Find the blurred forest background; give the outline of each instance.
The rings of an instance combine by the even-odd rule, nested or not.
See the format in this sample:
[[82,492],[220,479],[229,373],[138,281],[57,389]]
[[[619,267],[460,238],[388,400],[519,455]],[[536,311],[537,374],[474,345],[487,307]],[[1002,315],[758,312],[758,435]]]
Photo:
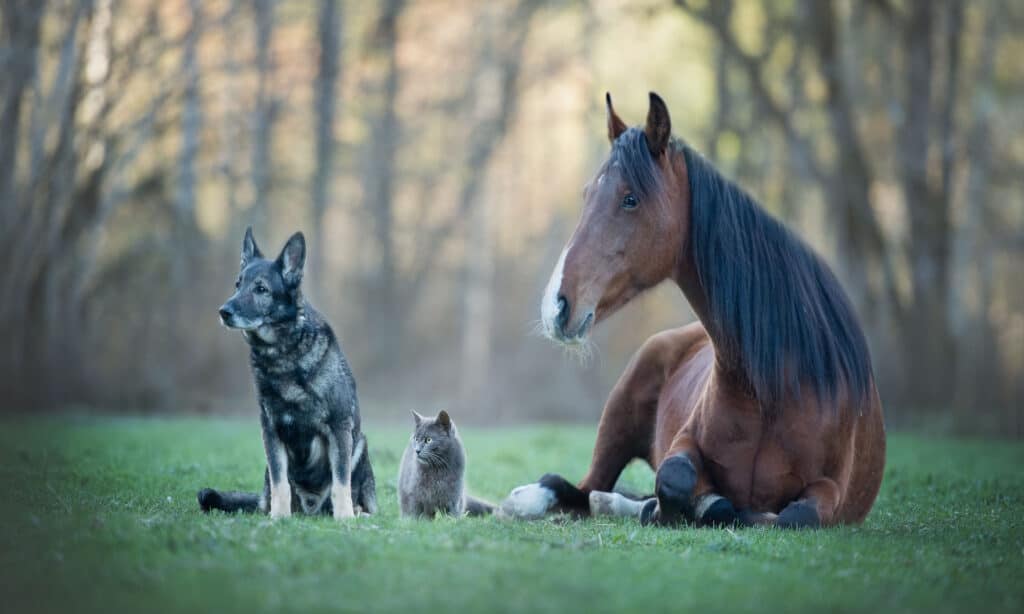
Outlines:
[[598,355],[582,365],[533,333],[542,288],[579,215],[581,187],[607,153],[602,96],[609,89],[627,122],[642,123],[651,89],[668,101],[675,133],[695,145],[826,256],[851,294],[869,336],[889,422],[1024,436],[1024,3],[1011,0],[604,0],[596,2],[520,0],[310,0],[0,0],[0,396],[7,411],[91,406],[128,411],[255,411],[246,347],[239,335],[219,327],[216,309],[233,290],[243,229],[252,224],[263,251],[276,254],[287,235],[302,228],[311,248],[305,283],[311,300],[332,322],[359,380],[364,417],[396,418],[408,408],[451,408],[467,422],[594,419],[631,353],[649,334],[693,319],[678,289],[663,286],[627,308],[597,332]]

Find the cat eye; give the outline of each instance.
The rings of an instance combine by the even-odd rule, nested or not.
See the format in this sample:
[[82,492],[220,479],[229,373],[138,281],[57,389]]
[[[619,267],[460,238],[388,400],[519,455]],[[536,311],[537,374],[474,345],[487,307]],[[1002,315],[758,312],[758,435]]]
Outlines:
[[424,439],[424,443],[427,444],[428,444],[431,442],[431,438],[429,437],[425,437]]
[[623,209],[630,210],[636,209],[638,205],[638,201],[635,195],[631,193],[627,193],[624,197],[621,205]]

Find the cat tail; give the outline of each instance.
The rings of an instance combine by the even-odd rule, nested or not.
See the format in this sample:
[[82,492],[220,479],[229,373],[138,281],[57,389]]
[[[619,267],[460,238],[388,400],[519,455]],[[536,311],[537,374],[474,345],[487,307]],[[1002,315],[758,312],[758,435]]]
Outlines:
[[226,512],[237,512],[254,513],[258,511],[259,501],[259,495],[255,493],[232,491],[219,491],[205,487],[197,493],[198,502],[202,511],[219,510]]
[[493,514],[496,508],[495,505],[480,499],[467,495],[465,505],[466,514],[469,516],[484,516]]

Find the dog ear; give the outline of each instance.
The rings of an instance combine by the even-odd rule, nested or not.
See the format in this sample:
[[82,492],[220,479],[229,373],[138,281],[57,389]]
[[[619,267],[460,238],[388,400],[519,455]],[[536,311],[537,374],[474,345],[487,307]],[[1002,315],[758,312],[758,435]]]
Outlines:
[[645,129],[645,134],[651,155],[655,158],[659,157],[666,149],[671,135],[671,123],[667,107],[663,100],[654,92],[649,92],[650,104]]
[[611,143],[614,143],[619,136],[628,129],[625,122],[618,116],[613,107],[612,100],[610,92],[606,92],[606,109],[608,137]]
[[415,422],[415,427],[419,427],[426,418],[414,410],[410,410]]
[[242,244],[240,268],[244,269],[247,264],[256,258],[262,258],[262,254],[259,249],[254,239],[251,225],[246,229]]
[[306,247],[304,237],[301,232],[296,232],[287,242],[278,258],[284,280],[287,285],[294,287],[298,286],[302,279],[304,265],[306,254]]
[[445,410],[441,410],[436,418],[436,422],[444,428],[447,432],[451,432],[452,423],[449,414]]

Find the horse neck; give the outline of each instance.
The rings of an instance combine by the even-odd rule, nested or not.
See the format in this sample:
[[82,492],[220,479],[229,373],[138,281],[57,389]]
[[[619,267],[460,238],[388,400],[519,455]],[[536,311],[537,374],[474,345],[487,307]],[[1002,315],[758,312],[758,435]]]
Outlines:
[[677,252],[678,258],[671,276],[673,280],[681,290],[697,316],[710,332],[711,327],[707,296],[701,284],[696,270],[692,247],[689,235],[689,226],[693,218],[688,175],[682,145],[672,147],[669,151],[669,170],[673,176],[673,183],[675,189],[671,191],[670,196],[673,206],[678,207],[680,216],[686,220],[687,233],[680,237]]
[[715,350],[717,370],[723,375],[727,375],[725,381],[739,381],[746,378],[727,365],[734,364],[732,358],[725,355],[723,350],[729,345],[720,339],[721,335],[714,324],[710,313],[708,297],[698,275],[691,243],[689,228],[693,219],[689,180],[683,153],[681,148],[673,149],[670,159],[670,167],[675,175],[677,188],[672,196],[674,205],[682,209],[681,213],[687,221],[687,232],[680,240],[676,265],[671,277],[681,291],[707,333]]

